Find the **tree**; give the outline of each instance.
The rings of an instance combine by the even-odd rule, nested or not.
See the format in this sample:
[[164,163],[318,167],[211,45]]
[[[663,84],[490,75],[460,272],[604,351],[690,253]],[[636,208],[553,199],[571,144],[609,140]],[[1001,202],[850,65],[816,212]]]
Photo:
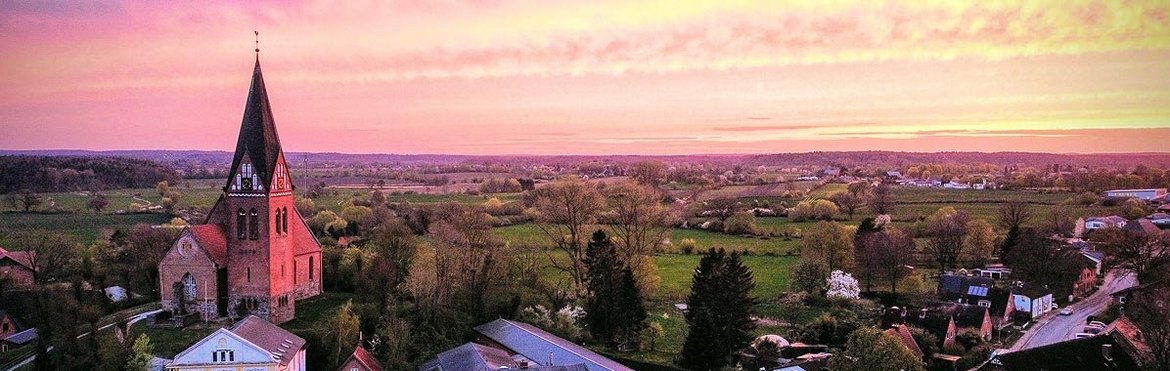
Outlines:
[[99,213],[103,211],[110,203],[104,194],[94,192],[90,197],[87,203],[87,207],[92,210]]
[[58,279],[63,279],[70,275],[76,267],[73,263],[77,255],[77,244],[70,236],[53,232],[25,232],[15,234],[11,237],[15,247],[31,252],[26,255],[26,263],[33,268],[32,276],[37,283],[46,283]]
[[630,178],[640,184],[650,187],[657,187],[665,181],[666,177],[666,170],[665,166],[662,162],[653,160],[641,161],[632,164],[630,170]]
[[506,252],[504,243],[493,231],[490,215],[462,204],[450,203],[440,208],[443,212],[438,216],[438,221],[432,224],[432,234],[435,248],[436,270],[436,280],[438,284],[437,303],[450,307],[461,297],[469,301],[470,312],[483,319],[492,318],[487,311],[489,299],[497,297],[506,276],[506,272],[510,259]]
[[963,240],[964,262],[971,267],[982,267],[987,262],[991,260],[995,247],[995,234],[991,224],[982,219],[970,220],[966,225],[966,235]]
[[812,257],[824,262],[828,266],[830,271],[835,270],[843,270],[848,271],[853,269],[855,265],[854,259],[853,232],[851,228],[836,222],[829,222],[821,221],[809,232],[802,239],[802,256]]
[[377,258],[389,264],[393,275],[388,282],[379,282],[379,284],[389,284],[389,287],[395,287],[404,282],[409,272],[411,265],[417,257],[419,248],[419,242],[410,229],[400,219],[393,219],[374,228],[371,232],[369,241],[367,245],[371,247],[375,253]]
[[872,187],[870,183],[865,181],[859,181],[850,183],[847,187],[849,193],[859,198],[862,198],[872,190]]
[[743,210],[743,206],[735,198],[726,198],[722,199],[717,199],[706,201],[704,204],[704,214],[718,218],[720,222],[724,222],[734,214]]
[[738,253],[727,254],[724,250],[711,248],[704,256],[693,274],[692,289],[687,301],[688,307],[686,318],[689,328],[679,360],[680,365],[692,370],[716,370],[726,365],[728,355],[746,346],[753,338],[752,333],[756,326],[751,317],[757,300],[749,294],[755,286],[751,272],[743,263]]
[[836,204],[840,209],[844,210],[850,220],[851,220],[856,210],[864,206],[866,201],[860,196],[851,192],[838,192],[830,195],[830,200]]
[[132,346],[132,355],[125,367],[125,371],[139,371],[148,369],[154,356],[154,347],[149,338],[146,334],[140,334],[135,340]]
[[1144,202],[1142,200],[1135,198],[1128,198],[1119,206],[1118,213],[1119,214],[1127,219],[1139,219],[1145,216],[1149,213]]
[[905,266],[913,263],[913,255],[916,250],[915,242],[905,233],[895,228],[883,228],[878,232],[866,234],[858,238],[856,254],[860,273],[866,280],[867,289],[871,280],[880,280],[888,284],[891,292],[897,293],[897,283],[910,272]]
[[1151,277],[1165,269],[1170,269],[1170,236],[1167,232],[1149,233],[1127,230],[1112,230],[1106,233],[1102,230],[1094,233],[1093,239],[1096,245],[1106,256],[1104,266],[1108,269],[1120,269],[1134,273],[1140,282],[1148,282]]
[[860,289],[856,280],[849,274],[835,269],[826,280],[826,285],[828,289],[825,296],[832,299],[858,299],[860,294]]
[[924,251],[934,258],[939,265],[941,272],[958,266],[959,260],[963,253],[967,230],[966,226],[970,219],[966,213],[949,207],[945,207],[940,209],[927,220],[927,229],[930,237]]
[[749,212],[737,212],[729,218],[723,223],[724,233],[735,235],[748,234],[755,234],[757,231],[756,219],[754,214]]
[[603,206],[604,200],[595,187],[579,179],[572,179],[554,182],[535,190],[534,219],[538,228],[553,241],[555,247],[568,255],[569,261],[567,266],[551,255],[549,257],[552,266],[568,273],[572,279],[576,290],[582,289],[585,270],[583,262],[585,253],[587,233],[586,229],[595,222]]
[[892,189],[887,185],[883,183],[872,189],[869,201],[869,206],[876,214],[880,215],[893,214],[896,202],[893,195]]
[[832,201],[821,199],[810,200],[802,201],[795,206],[789,213],[789,217],[794,221],[815,220],[832,220],[833,216],[839,213],[839,208]]
[[1150,369],[1159,370],[1170,370],[1170,287],[1165,281],[1158,283],[1134,292],[1132,297],[1125,306],[1125,315],[1141,329],[1141,338],[1149,350]]
[[897,339],[876,329],[870,328],[861,328],[850,334],[846,346],[846,350],[842,353],[830,358],[829,368],[833,370],[850,371],[905,371],[924,370],[922,363],[912,352]]
[[1026,202],[1020,201],[1016,201],[1003,204],[998,208],[998,225],[1005,230],[1018,229],[1022,228],[1024,224],[1029,222],[1033,215],[1031,205]]
[[39,206],[43,203],[43,197],[37,193],[27,190],[21,191],[21,196],[20,200],[23,208],[25,212],[28,212],[35,208]]
[[826,279],[830,272],[828,266],[818,258],[812,257],[802,257],[798,263],[790,273],[792,280],[796,285],[799,288],[809,295],[821,295],[821,291],[825,288]]
[[325,360],[331,365],[338,365],[348,357],[354,346],[358,344],[360,328],[360,317],[353,312],[353,302],[349,300],[337,310],[333,316],[320,324],[317,330],[322,341],[322,348],[327,351]]
[[588,245],[585,262],[587,269],[585,312],[585,320],[593,337],[614,349],[625,351],[635,348],[646,325],[645,321],[647,317],[641,295],[632,270],[622,258],[610,239],[603,231],[595,231]]
[[613,236],[617,239],[622,253],[626,259],[639,255],[647,255],[655,253],[664,240],[669,238],[672,225],[677,218],[670,210],[662,205],[660,192],[650,187],[626,183],[623,183],[606,188],[605,193],[610,211],[605,219]]

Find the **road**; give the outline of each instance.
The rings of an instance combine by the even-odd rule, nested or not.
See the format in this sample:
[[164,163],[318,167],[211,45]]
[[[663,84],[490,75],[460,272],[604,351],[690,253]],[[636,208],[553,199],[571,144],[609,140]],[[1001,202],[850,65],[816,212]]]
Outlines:
[[1109,294],[1137,284],[1133,274],[1123,274],[1119,276],[1109,273],[1097,291],[1082,301],[1072,304],[1073,313],[1068,316],[1060,316],[1057,311],[1052,311],[1037,321],[1007,352],[1038,347],[1072,339],[1078,333],[1082,332],[1088,316],[1101,312],[1107,307],[1112,299]]
[[[128,320],[128,327],[139,321],[143,320],[152,315],[162,312],[161,308],[160,310],[155,310],[142,313],[132,316]],[[6,371],[11,371],[19,369],[35,361],[36,355],[30,355],[29,357],[5,370]],[[113,324],[109,324],[98,328],[99,331],[107,329],[115,325]],[[91,334],[87,332],[78,336],[79,339]],[[50,346],[46,351],[52,351],[54,347]]]

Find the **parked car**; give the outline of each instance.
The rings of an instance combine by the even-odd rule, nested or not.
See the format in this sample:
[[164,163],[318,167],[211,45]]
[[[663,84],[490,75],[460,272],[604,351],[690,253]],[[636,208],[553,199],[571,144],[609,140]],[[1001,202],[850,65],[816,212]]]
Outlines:
[[1093,321],[1089,322],[1089,325],[1098,326],[1102,328],[1108,327],[1106,326],[1108,325],[1104,323],[1099,321]]
[[1091,337],[1096,335],[1093,334],[1087,333],[1078,333],[1074,335],[1074,336],[1075,339],[1079,339]]
[[1067,316],[1072,314],[1073,312],[1071,308],[1068,308],[1066,307],[1059,312],[1059,315],[1063,316]]
[[1085,326],[1083,329],[1083,333],[1096,334],[1098,334],[1103,331],[1103,328],[1102,328],[1095,326]]

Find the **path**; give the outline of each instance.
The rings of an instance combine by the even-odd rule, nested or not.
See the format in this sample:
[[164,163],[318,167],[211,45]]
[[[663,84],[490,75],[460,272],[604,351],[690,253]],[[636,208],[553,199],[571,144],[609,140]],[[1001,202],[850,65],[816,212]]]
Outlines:
[[1033,327],[1027,330],[1021,338],[1010,348],[1003,352],[1009,352],[1043,346],[1073,339],[1076,333],[1081,333],[1088,317],[1106,309],[1112,299],[1109,294],[1137,284],[1132,274],[1123,274],[1119,277],[1110,272],[1101,287],[1093,294],[1081,301],[1070,305],[1074,312],[1067,316],[1060,316],[1057,311],[1052,311],[1037,321]]

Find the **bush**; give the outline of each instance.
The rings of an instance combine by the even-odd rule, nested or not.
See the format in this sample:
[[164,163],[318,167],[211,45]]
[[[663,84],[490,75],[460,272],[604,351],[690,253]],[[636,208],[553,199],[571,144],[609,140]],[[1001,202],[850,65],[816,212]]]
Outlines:
[[808,220],[832,220],[833,216],[839,213],[839,209],[836,204],[831,201],[822,199],[811,200],[803,201],[796,205],[789,213],[789,217],[792,221],[797,222]]
[[726,220],[723,224],[723,229],[725,233],[734,235],[747,234],[756,234],[758,229],[756,224],[755,215],[749,212],[737,212]]
[[683,238],[679,244],[679,248],[683,254],[691,255],[697,248],[697,244],[695,240],[690,238]]

